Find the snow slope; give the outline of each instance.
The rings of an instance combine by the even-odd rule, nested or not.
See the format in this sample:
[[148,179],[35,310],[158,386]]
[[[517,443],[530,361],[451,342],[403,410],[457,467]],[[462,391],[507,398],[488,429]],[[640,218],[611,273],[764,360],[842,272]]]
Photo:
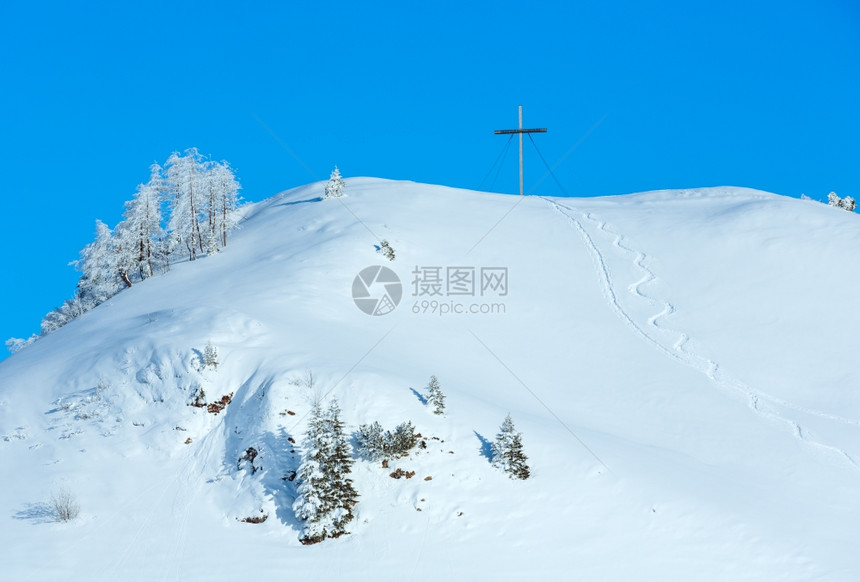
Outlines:
[[[548,578],[598,580],[851,580],[860,578],[856,533],[860,515],[860,374],[856,363],[860,318],[851,297],[860,284],[860,218],[821,204],[734,187],[660,192],[596,199],[523,198],[364,178],[348,180],[344,202],[320,199],[324,183],[297,188],[246,208],[241,227],[223,252],[137,285],[0,364],[0,460],[5,468],[0,503],[0,555],[7,580],[110,580],[295,579],[514,580]],[[378,464],[358,461],[353,474],[360,498],[350,536],[302,547],[291,507],[295,484],[284,480],[298,465],[305,417],[315,396],[337,396],[349,429],[377,419],[387,428],[409,419],[428,440],[428,448],[392,465],[417,472],[414,478],[394,480]],[[495,313],[435,314],[427,297],[412,296],[415,267],[507,268],[508,287],[473,297],[444,295],[439,300]],[[387,316],[367,316],[351,298],[355,274],[370,265],[388,265],[403,282],[403,301]],[[508,411],[523,434],[533,478],[514,482],[489,465],[488,447]],[[58,488],[67,488],[81,501],[81,517],[67,524],[51,523],[44,501]],[[431,373],[437,375],[448,401],[445,417],[433,416],[420,399]],[[218,416],[186,405],[199,385],[211,401],[231,392],[234,400]],[[251,445],[261,452],[262,472],[237,468],[237,459]],[[208,340],[219,350],[220,368],[201,371],[198,359]],[[390,264],[373,247],[386,238],[397,253]],[[262,525],[239,522],[262,511],[270,516]]]

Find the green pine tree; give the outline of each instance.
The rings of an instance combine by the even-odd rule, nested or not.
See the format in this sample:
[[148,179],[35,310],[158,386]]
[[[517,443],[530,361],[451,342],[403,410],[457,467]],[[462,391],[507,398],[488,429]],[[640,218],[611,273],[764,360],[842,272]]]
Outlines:
[[431,375],[427,389],[428,393],[427,398],[427,405],[432,406],[435,414],[439,415],[444,414],[445,404],[445,397],[441,390],[438,380],[435,375]]
[[347,533],[345,525],[354,519],[352,510],[357,503],[358,494],[353,485],[352,479],[348,477],[354,462],[351,455],[351,449],[344,432],[344,425],[340,417],[340,409],[337,401],[333,399],[328,410],[327,420],[333,446],[330,459],[328,463],[330,468],[332,497],[334,502],[334,514],[332,538]]
[[523,452],[522,435],[515,428],[510,414],[508,414],[492,446],[493,460],[493,465],[502,469],[513,479],[527,479],[530,475],[530,470],[526,462],[528,457]]

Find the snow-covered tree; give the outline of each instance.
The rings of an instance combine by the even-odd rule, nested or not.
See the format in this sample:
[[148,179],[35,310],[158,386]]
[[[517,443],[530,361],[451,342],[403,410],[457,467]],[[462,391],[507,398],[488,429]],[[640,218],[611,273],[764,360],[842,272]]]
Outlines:
[[414,427],[409,420],[400,424],[392,431],[384,431],[379,423],[374,421],[371,425],[364,424],[359,426],[355,436],[357,449],[357,453],[368,460],[375,461],[385,458],[392,459],[406,455],[417,444],[418,438],[415,432]]
[[382,240],[380,244],[377,248],[377,252],[381,254],[391,261],[395,261],[395,252],[393,248],[387,240]]
[[305,544],[316,543],[326,538],[332,526],[331,514],[333,506],[333,496],[329,486],[329,477],[326,473],[328,459],[331,455],[331,442],[327,435],[326,424],[320,406],[317,402],[312,410],[304,442],[304,456],[298,470],[299,484],[296,498],[293,504],[295,515],[305,523],[299,539]]
[[206,203],[205,188],[203,183],[205,170],[203,158],[196,148],[189,148],[182,157],[175,151],[168,160],[166,167],[166,182],[170,203],[170,217],[167,228],[171,232],[173,247],[184,247],[187,252],[190,260],[196,259],[198,252],[204,252],[204,242],[201,230],[200,221]]
[[345,527],[354,517],[352,510],[357,503],[358,494],[353,485],[352,479],[348,477],[354,462],[351,455],[352,451],[344,433],[344,425],[340,417],[340,410],[337,401],[333,399],[327,412],[327,420],[333,443],[333,449],[330,461],[333,494],[335,506],[333,517],[334,531],[330,534],[333,538],[347,532]]
[[117,248],[115,240],[109,227],[101,221],[96,220],[96,239],[81,251],[81,258],[73,263],[81,272],[82,276],[78,284],[77,296],[84,304],[87,310],[102,303],[130,284],[122,278],[121,273],[124,266]]
[[404,456],[417,444],[418,438],[415,432],[414,427],[409,420],[395,427],[393,432],[386,431],[384,438],[386,455],[393,458]]
[[343,191],[345,187],[345,182],[342,178],[339,170],[336,165],[330,176],[328,183],[326,184],[325,191],[323,198],[335,198],[344,196]]
[[238,221],[237,210],[240,200],[238,193],[241,188],[231,167],[226,161],[212,164],[207,170],[207,182],[210,188],[209,216],[210,238],[215,240],[221,248],[227,246],[227,234],[237,226]]
[[526,462],[527,458],[523,451],[522,436],[515,428],[509,413],[502,424],[500,431],[492,445],[493,465],[505,471],[513,479],[527,479],[530,475],[530,471]]
[[426,399],[427,405],[433,407],[434,414],[440,415],[444,413],[445,405],[444,403],[445,397],[441,390],[438,380],[435,375],[431,375],[427,390],[427,397]]
[[13,337],[6,340],[5,344],[9,352],[13,354],[30,345],[36,341],[40,337],[36,334],[32,334],[28,339],[16,338]]
[[130,271],[135,279],[142,280],[154,275],[166,264],[162,247],[164,236],[162,225],[161,203],[165,190],[161,167],[157,164],[153,164],[150,169],[150,180],[145,184],[139,185],[133,199],[125,203],[124,221],[115,229],[122,235],[121,246],[128,254]]
[[217,370],[218,364],[218,354],[216,349],[211,343],[211,341],[208,341],[204,349],[203,356],[203,365],[204,369],[211,366],[212,368]]
[[359,426],[356,435],[356,451],[358,455],[372,461],[377,461],[381,459],[385,456],[385,442],[383,436],[383,429],[379,423],[375,421],[371,424],[363,424]]
[[848,196],[844,198],[840,198],[835,192],[831,192],[828,196],[828,204],[831,206],[841,208],[850,212],[854,212],[856,208],[856,202],[852,197]]
[[45,315],[41,323],[41,336],[47,335],[55,331],[81,315],[96,305],[86,301],[79,296],[76,296],[67,300],[59,307]]
[[174,247],[185,248],[191,261],[197,258],[198,253],[214,253],[227,244],[227,233],[237,225],[236,209],[239,203],[238,192],[240,188],[232,169],[227,162],[218,163],[204,160],[196,148],[190,148],[182,156],[174,152],[166,164],[166,184],[170,202],[170,215],[168,226]]
[[[160,271],[168,271],[170,254],[183,246],[192,260],[201,252],[215,252],[226,244],[228,232],[237,225],[238,191],[240,187],[228,162],[206,162],[195,147],[182,154],[172,153],[164,169],[157,164],[151,165],[149,182],[139,186],[134,198],[127,202],[123,220],[112,230],[104,222],[96,221],[96,239],[83,249],[79,260],[72,262],[82,274],[75,295],[43,318],[41,336],[50,333],[111,297],[121,290]],[[163,227],[162,203],[169,202],[170,213],[166,231]],[[13,339],[7,344],[11,350],[33,342]]]
[[304,443],[305,452],[298,473],[300,481],[293,507],[296,516],[305,523],[300,538],[303,544],[317,543],[328,537],[337,537],[346,533],[345,526],[353,518],[352,509],[356,504],[358,495],[347,476],[351,471],[352,460],[350,456],[350,449],[343,432],[343,424],[340,419],[340,409],[334,401],[325,413],[317,402],[312,410]]

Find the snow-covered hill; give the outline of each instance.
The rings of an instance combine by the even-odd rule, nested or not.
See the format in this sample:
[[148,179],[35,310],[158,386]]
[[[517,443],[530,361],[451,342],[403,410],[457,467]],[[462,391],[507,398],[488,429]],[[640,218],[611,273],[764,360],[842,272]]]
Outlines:
[[[860,218],[822,204],[737,188],[657,192],[600,199],[521,198],[376,179],[348,179],[345,199],[321,199],[324,183],[298,188],[246,208],[241,227],[224,251],[136,285],[0,364],[0,460],[4,469],[0,507],[3,580],[73,580],[332,579],[834,580],[860,579],[856,535],[860,514],[860,374],[857,365],[860,319],[852,297],[860,285]],[[388,468],[358,460],[353,475],[360,498],[350,536],[302,547],[291,506],[305,420],[314,396],[337,397],[349,430],[377,419],[386,429],[410,419],[429,445]],[[402,283],[400,304],[386,315],[368,316],[353,301],[357,274],[375,264],[392,268]],[[533,477],[514,482],[489,463],[489,444],[509,411],[522,434]],[[51,523],[44,501],[61,487],[71,491],[81,504],[81,516],[68,524]],[[420,400],[431,373],[437,375],[447,399],[446,416],[435,416]],[[186,405],[200,386],[210,402],[232,393],[232,401],[219,415]],[[210,340],[222,361],[217,370],[200,370],[200,353]],[[249,446],[259,450],[262,472],[238,468],[238,459]],[[391,263],[374,249],[384,238],[397,256]],[[416,472],[412,479],[391,479],[393,467]],[[373,299],[394,288],[376,283],[368,288]],[[270,516],[262,525],[241,522],[262,512]]]

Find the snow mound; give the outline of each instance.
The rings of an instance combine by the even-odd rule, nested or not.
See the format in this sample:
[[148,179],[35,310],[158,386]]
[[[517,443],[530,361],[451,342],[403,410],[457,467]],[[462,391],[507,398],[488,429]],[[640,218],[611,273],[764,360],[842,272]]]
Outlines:
[[[860,286],[860,263],[850,253],[860,246],[859,217],[818,203],[728,187],[585,199],[515,197],[360,177],[346,181],[343,198],[324,198],[325,181],[297,188],[244,208],[239,229],[224,251],[137,284],[0,364],[0,456],[7,471],[0,503],[0,542],[8,579],[149,580],[255,576],[369,580],[395,572],[407,579],[532,579],[550,577],[614,580],[842,580],[860,577],[854,539],[860,515],[860,373],[856,365],[860,316],[850,305],[851,292]],[[292,511],[307,416],[316,400],[338,398],[348,433],[376,420],[387,429],[411,420],[425,445],[388,465],[358,459],[352,475],[359,497],[349,535],[308,547],[298,541],[301,526]],[[491,464],[491,444],[508,412],[520,431],[532,476],[514,481]],[[71,523],[53,523],[46,501],[60,487],[75,493],[82,515]],[[443,415],[425,403],[430,375],[436,375],[446,399]],[[356,299],[378,299],[377,316],[359,309]],[[208,342],[218,351],[218,368],[203,365]],[[378,251],[384,239],[396,253],[392,262]],[[374,276],[356,279],[369,266]]]

